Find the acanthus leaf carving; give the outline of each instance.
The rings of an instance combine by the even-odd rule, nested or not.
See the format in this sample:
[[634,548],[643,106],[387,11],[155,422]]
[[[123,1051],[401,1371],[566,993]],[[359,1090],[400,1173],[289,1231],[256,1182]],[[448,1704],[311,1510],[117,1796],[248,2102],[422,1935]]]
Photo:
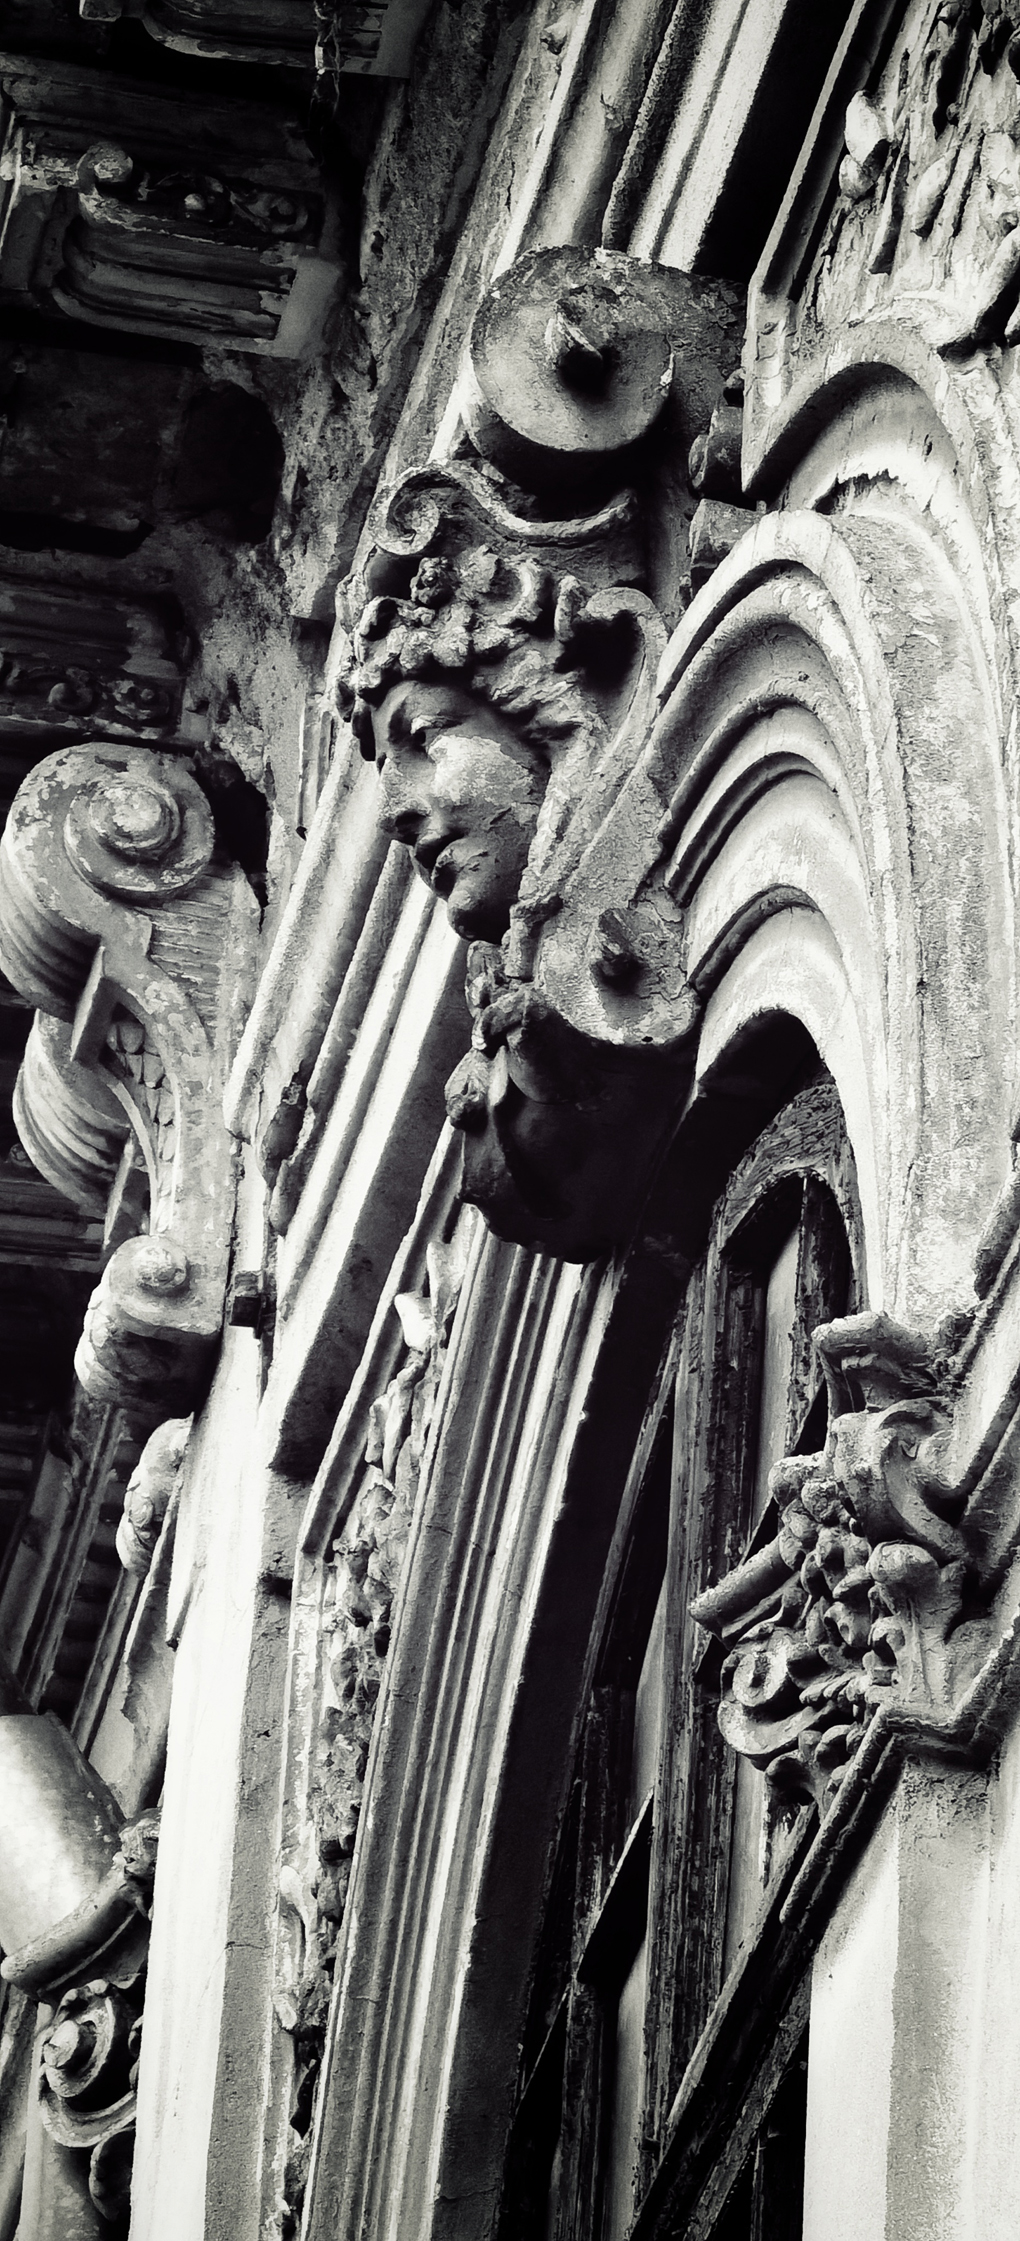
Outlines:
[[883,1703],[934,1727],[952,1714],[990,1649],[991,1631],[969,1545],[959,1523],[964,1500],[944,1471],[952,1418],[951,1395],[926,1342],[883,1316],[864,1314],[821,1327],[814,1339],[830,1386],[830,1432],[822,1453],[785,1458],[770,1474],[770,1494],[780,1514],[775,1538],[692,1604],[693,1616],[724,1645],[719,1725],[728,1743],[763,1771],[776,1795],[829,1806],[862,1742],[872,1713]]

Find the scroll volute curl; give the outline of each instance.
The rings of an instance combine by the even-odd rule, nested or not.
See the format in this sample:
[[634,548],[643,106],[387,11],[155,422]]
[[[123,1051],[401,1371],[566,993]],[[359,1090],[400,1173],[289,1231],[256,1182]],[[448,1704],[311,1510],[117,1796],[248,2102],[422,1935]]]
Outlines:
[[103,897],[146,907],[182,897],[196,884],[211,859],[214,838],[211,814],[201,789],[177,758],[98,742],[87,747],[62,750],[39,763],[20,788],[0,842],[0,950],[8,976],[42,1011],[72,1021],[98,938],[109,930]]

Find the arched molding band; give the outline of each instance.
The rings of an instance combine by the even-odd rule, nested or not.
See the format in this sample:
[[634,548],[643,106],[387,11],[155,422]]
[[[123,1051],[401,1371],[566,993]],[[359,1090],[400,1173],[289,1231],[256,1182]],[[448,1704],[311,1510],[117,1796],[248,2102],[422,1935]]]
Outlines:
[[[815,1037],[841,1088],[871,1211],[869,1251],[874,1287],[901,1314],[924,1317],[970,1286],[970,1253],[1007,1171],[1015,1085],[1000,1058],[1014,1047],[1015,985],[1007,838],[1010,828],[994,700],[967,601],[939,542],[917,519],[788,512],[760,519],[693,603],[665,654],[660,674],[661,714],[643,755],[578,865],[538,943],[534,985],[573,1029],[625,1052],[689,1033],[691,995],[705,999],[731,974],[726,1006],[734,1033],[740,1029],[741,949],[764,921],[797,905],[824,926],[841,992],[822,1007],[812,980],[817,934],[806,943],[802,989],[793,945],[768,1008],[786,1008]],[[673,960],[653,986],[607,992],[579,970],[597,901],[605,897],[622,910],[658,909]],[[863,1065],[870,1086],[867,1118],[852,1076]],[[823,1024],[851,1007],[854,1033]]]
[[[776,306],[759,312],[752,287],[747,346],[755,355],[744,420],[743,474],[749,500],[782,492],[784,505],[827,504],[836,483],[845,484],[856,474],[872,484],[887,473],[941,531],[994,674],[1001,680],[1001,710],[1012,707],[1020,643],[1013,602],[1020,596],[1020,553],[1014,527],[1020,516],[1020,408],[1000,379],[998,352],[977,352],[961,363],[944,359],[923,326],[923,303],[901,298],[894,310],[851,322],[791,378],[782,374],[782,344],[775,335]],[[766,316],[771,333],[767,344],[757,322]]]

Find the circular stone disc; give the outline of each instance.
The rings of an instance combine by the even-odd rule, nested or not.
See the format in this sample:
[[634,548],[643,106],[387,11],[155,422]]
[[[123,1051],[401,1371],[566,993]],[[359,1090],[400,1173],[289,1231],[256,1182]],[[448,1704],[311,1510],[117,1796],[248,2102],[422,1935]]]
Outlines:
[[478,394],[468,415],[472,436],[486,455],[523,481],[530,470],[576,473],[627,451],[649,431],[665,403],[672,379],[672,351],[660,309],[641,286],[645,271],[623,255],[570,248],[539,251],[524,257],[494,283],[473,321],[469,347]]

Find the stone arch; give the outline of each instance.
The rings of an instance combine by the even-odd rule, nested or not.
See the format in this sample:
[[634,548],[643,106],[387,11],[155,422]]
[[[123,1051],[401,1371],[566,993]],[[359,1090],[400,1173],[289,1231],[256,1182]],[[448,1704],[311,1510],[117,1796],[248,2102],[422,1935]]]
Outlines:
[[[1007,1174],[1016,1084],[1013,1050],[1016,997],[1009,863],[1010,831],[994,686],[967,599],[938,539],[909,507],[885,514],[849,513],[836,521],[796,508],[760,519],[689,608],[660,670],[661,714],[648,746],[566,890],[565,907],[545,932],[535,982],[578,1028],[626,1047],[668,1044],[672,998],[664,983],[606,997],[576,970],[592,896],[602,893],[675,912],[674,954],[703,1009],[694,1084],[763,1005],[801,1020],[839,1083],[861,1175],[872,1298],[913,1319],[932,1320],[969,1287],[971,1250]],[[652,803],[661,810],[653,846],[648,843]]]

